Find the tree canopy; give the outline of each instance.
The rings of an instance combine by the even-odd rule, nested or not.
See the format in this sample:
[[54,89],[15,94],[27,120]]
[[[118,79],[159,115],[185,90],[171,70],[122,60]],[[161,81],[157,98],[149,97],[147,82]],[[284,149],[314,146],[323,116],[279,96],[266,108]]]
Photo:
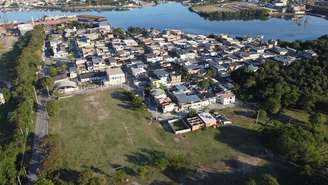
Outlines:
[[25,146],[29,131],[32,130],[35,118],[34,109],[35,111],[35,102],[34,85],[36,78],[37,67],[42,64],[41,59],[41,54],[45,36],[44,30],[42,26],[35,26],[34,29],[25,36],[20,38],[19,45],[15,48],[16,52],[16,56],[11,77],[14,86],[10,96],[10,100],[6,104],[1,111],[0,122],[1,120],[0,131],[0,139],[2,142],[4,138],[6,138],[4,143],[1,142],[0,154],[0,158],[5,160],[0,160],[0,182],[3,184],[16,184],[17,176],[25,175],[22,173],[24,166],[16,164],[23,164],[18,160],[24,160],[17,157],[23,152],[25,152]]

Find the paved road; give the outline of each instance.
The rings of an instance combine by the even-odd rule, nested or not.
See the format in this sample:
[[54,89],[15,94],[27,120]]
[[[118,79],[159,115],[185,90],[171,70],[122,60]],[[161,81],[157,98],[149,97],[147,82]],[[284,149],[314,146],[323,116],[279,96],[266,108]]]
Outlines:
[[37,180],[38,178],[38,171],[40,167],[40,163],[42,159],[42,154],[39,147],[42,138],[48,134],[48,115],[46,111],[46,104],[48,100],[46,96],[42,95],[38,96],[39,101],[37,111],[37,117],[35,127],[32,150],[32,160],[31,158],[28,174],[29,172],[29,179],[33,182]]

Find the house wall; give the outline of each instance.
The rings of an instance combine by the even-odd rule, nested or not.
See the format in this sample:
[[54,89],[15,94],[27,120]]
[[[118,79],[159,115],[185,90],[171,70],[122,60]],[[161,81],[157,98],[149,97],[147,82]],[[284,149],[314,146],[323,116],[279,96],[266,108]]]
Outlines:
[[224,105],[232,104],[235,103],[235,96],[232,96],[228,98],[223,97],[225,96],[220,96],[219,99],[220,103]]
[[120,85],[126,82],[125,75],[123,74],[120,74],[116,75],[109,75],[108,78],[109,78],[108,81],[108,85]]

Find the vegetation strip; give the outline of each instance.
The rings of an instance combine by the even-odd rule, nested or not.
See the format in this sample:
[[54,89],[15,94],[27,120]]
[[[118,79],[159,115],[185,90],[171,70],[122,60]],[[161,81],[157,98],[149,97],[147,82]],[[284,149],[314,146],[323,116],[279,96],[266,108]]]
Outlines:
[[35,115],[35,96],[34,85],[37,79],[36,74],[38,66],[42,64],[41,60],[41,56],[45,35],[43,27],[39,26],[36,26],[33,31],[27,34],[24,38],[20,38],[17,48],[15,49],[17,56],[15,63],[12,80],[14,84],[13,90],[10,93],[6,94],[7,103],[1,107],[1,121],[2,121],[0,129],[1,137],[1,145],[0,158],[5,160],[0,160],[0,182],[3,184],[16,184],[17,182],[22,183],[27,180],[26,177],[26,159],[24,154],[29,150],[29,146],[26,147],[26,142],[30,142],[34,125]]

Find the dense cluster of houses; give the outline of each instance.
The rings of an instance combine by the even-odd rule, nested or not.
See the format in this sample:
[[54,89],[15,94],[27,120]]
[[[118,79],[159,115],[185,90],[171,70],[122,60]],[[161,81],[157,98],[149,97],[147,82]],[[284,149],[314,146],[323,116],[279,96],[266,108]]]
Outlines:
[[45,56],[51,60],[51,66],[45,67],[49,69],[54,66],[60,71],[57,75],[53,76],[57,89],[63,92],[70,92],[78,89],[82,85],[90,83],[113,86],[128,84],[141,91],[163,112],[185,112],[191,109],[199,110],[212,104],[220,103],[226,105],[235,103],[235,96],[232,91],[234,87],[229,73],[241,67],[254,72],[265,62],[269,60],[288,65],[300,58],[308,59],[317,55],[312,50],[298,51],[291,48],[285,48],[279,47],[276,41],[266,41],[261,38],[252,38],[248,37],[236,38],[225,35],[215,35],[207,36],[184,33],[178,30],[170,30],[142,29],[137,32],[130,32],[114,29],[108,24],[100,23],[97,27],[80,29],[64,27],[60,29],[57,27],[49,30],[45,50]]

